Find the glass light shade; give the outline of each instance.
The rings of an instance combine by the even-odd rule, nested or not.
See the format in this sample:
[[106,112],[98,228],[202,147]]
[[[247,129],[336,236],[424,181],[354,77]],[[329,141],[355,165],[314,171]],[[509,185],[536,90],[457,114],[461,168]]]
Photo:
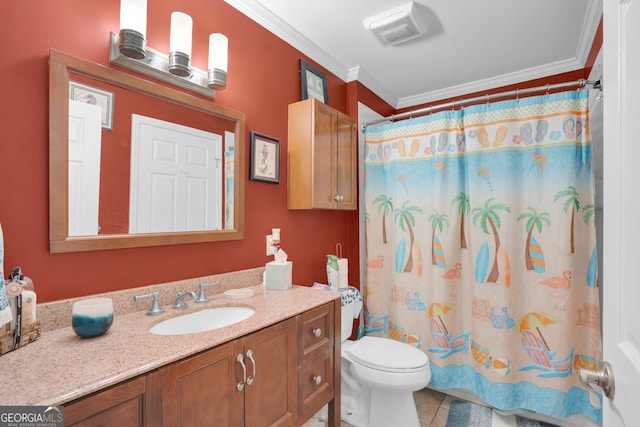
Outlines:
[[209,35],[208,75],[208,79],[207,86],[215,90],[222,90],[226,88],[227,80],[228,50],[228,41],[227,37],[219,33],[214,33]]
[[144,38],[146,34],[147,20],[147,0],[121,0],[120,11],[120,30],[133,30],[139,32],[142,36]]
[[181,12],[172,12],[171,16],[170,39],[169,48],[170,52],[178,52],[183,53],[190,57],[192,50],[192,32],[193,22],[190,16]]
[[224,35],[220,33],[214,33],[209,35],[208,69],[211,70],[218,69],[226,72],[228,63],[228,38]]

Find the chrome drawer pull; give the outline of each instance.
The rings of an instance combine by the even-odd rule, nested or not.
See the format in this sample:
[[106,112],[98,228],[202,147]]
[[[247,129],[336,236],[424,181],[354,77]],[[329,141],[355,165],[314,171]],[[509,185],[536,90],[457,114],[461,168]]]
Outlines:
[[322,331],[321,328],[315,328],[314,330],[313,328],[312,334],[317,338],[318,338],[322,335]]
[[247,385],[251,385],[253,382],[255,378],[256,374],[256,366],[255,361],[253,358],[253,353],[251,349],[247,351],[246,355],[247,357],[251,362],[253,366],[253,375],[249,376],[246,381]]
[[237,362],[242,366],[243,374],[243,380],[238,383],[236,387],[238,391],[242,391],[244,387],[245,383],[247,379],[246,374],[246,368],[243,360],[244,358],[242,354],[238,354],[237,358]]
[[319,375],[312,377],[312,381],[316,384],[314,385],[320,385],[322,382],[322,377]]

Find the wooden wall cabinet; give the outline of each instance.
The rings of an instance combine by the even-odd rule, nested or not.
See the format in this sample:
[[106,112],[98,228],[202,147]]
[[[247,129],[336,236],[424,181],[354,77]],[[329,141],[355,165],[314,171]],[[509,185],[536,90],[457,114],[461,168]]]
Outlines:
[[288,209],[326,209],[355,210],[357,206],[357,130],[355,122],[347,115],[315,99],[311,98],[306,100],[290,104],[288,112]]
[[330,426],[340,426],[340,389],[334,386],[340,383],[339,341],[335,342],[339,321],[340,301],[336,300],[245,336],[170,364],[152,372],[67,404],[64,409],[65,425],[118,427],[129,426],[151,427],[196,426],[260,427],[265,426],[300,426],[329,402]]

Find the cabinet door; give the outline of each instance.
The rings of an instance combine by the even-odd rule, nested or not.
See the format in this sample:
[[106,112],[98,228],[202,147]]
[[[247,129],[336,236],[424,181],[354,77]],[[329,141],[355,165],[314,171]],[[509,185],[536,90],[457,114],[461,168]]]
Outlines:
[[357,194],[356,190],[357,176],[357,152],[356,125],[350,117],[340,112],[337,112],[336,139],[336,156],[335,163],[336,185],[335,193],[339,198],[337,205],[338,209],[351,210],[355,210],[357,203]]
[[288,209],[334,209],[355,210],[357,205],[356,200],[357,158],[356,125],[350,117],[315,99],[309,99],[289,105],[288,142]]
[[151,373],[144,376],[128,381],[92,395],[64,405],[65,426],[72,426],[77,427],[84,426],[88,427],[101,426],[107,427],[140,426],[152,426],[161,423],[159,411],[154,407],[153,402],[147,402],[146,395],[147,380],[157,373]]
[[336,206],[335,196],[337,191],[337,184],[335,172],[336,166],[335,162],[336,156],[336,133],[337,125],[336,121],[337,117],[334,109],[320,102],[313,103],[315,109],[314,114],[315,117],[313,135],[313,158],[312,162],[313,166],[312,176],[313,184],[311,188],[311,193],[312,207],[322,209],[334,209]]
[[247,376],[253,379],[244,388],[245,399],[244,403],[245,419],[245,426],[257,427],[268,426],[291,426],[297,416],[297,363],[296,318],[284,321],[247,336],[243,340],[244,361],[247,369]]
[[242,393],[236,390],[237,381],[243,377],[237,377],[236,368],[237,363],[234,351],[234,342],[226,344],[179,362],[174,363],[162,369],[163,393],[162,403],[163,409],[163,426],[243,426],[243,420],[238,418],[236,409],[238,405],[242,406]]

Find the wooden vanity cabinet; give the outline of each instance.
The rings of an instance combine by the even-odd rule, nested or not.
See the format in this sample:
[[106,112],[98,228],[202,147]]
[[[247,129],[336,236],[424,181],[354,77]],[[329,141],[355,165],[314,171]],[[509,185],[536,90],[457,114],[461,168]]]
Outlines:
[[142,426],[152,427],[195,426],[237,427],[288,426],[300,426],[329,402],[329,426],[339,426],[340,384],[339,342],[335,344],[335,334],[339,332],[340,300],[336,300],[242,337],[165,366],[157,370],[64,405],[65,426]]
[[288,209],[324,209],[355,210],[357,206],[357,134],[355,122],[347,115],[315,99],[311,98],[306,100],[290,104],[288,111]]

